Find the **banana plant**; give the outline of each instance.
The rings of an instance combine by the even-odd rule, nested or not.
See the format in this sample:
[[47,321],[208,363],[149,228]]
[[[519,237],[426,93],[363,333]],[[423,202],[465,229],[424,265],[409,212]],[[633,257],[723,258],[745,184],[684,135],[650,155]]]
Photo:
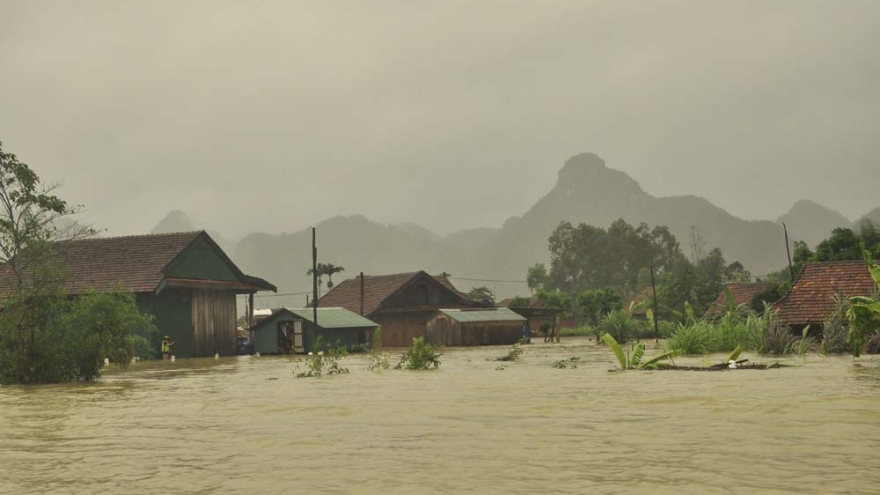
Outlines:
[[[846,312],[850,324],[847,339],[853,351],[854,357],[859,357],[862,348],[868,339],[873,335],[880,332],[880,299],[870,297],[856,296],[849,299],[850,305]],[[862,249],[865,260],[872,277],[880,291],[880,265],[874,262],[871,255],[863,246]]]
[[617,341],[610,334],[606,333],[603,337],[603,341],[615,355],[622,370],[633,369],[647,369],[655,366],[658,362],[675,357],[678,353],[674,350],[665,351],[646,360],[642,360],[646,349],[645,344],[641,343],[636,346],[631,354],[627,355]]

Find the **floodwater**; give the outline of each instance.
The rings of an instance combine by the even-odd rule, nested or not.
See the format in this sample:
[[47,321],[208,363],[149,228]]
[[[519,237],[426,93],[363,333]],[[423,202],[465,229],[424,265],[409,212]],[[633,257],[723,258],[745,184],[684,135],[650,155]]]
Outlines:
[[[489,360],[505,355],[506,347],[445,349],[440,370],[426,372],[366,371],[367,356],[350,356],[341,362],[352,374],[315,379],[294,379],[294,363],[279,357],[140,363],[125,371],[112,371],[95,384],[0,388],[0,494],[287,494],[304,493],[349,494],[629,494],[880,494],[880,358],[807,356],[785,360],[796,367],[762,371],[746,370],[711,373],[670,371],[607,373],[614,363],[611,352],[579,338],[558,344],[529,344],[520,362],[500,363]],[[579,355],[577,369],[553,369],[553,361]],[[704,358],[678,359],[677,364],[701,362]]]

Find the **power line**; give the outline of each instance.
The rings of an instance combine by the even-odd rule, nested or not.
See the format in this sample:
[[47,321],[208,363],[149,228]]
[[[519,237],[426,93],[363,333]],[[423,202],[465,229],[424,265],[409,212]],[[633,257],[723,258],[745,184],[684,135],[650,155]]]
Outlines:
[[527,283],[527,280],[505,280],[483,279],[466,278],[452,277],[448,277],[449,279],[454,280],[470,281],[485,282],[509,283]]

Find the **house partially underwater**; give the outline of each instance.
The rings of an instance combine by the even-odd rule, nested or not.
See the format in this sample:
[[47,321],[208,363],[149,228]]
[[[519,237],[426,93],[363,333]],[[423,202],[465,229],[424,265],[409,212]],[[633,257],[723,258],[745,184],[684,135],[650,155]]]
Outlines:
[[340,307],[359,314],[382,326],[382,345],[390,347],[403,347],[412,345],[413,338],[426,336],[428,320],[440,309],[459,309],[480,307],[479,303],[475,302],[459,291],[450,283],[446,275],[432,276],[423,271],[387,275],[354,277],[339,284],[318,300],[318,308]]
[[262,318],[251,328],[253,339],[253,351],[262,354],[285,354],[314,352],[319,350],[319,337],[323,342],[324,347],[342,347],[350,349],[367,343],[378,325],[374,322],[344,308],[317,308],[317,324],[314,318],[313,308],[277,308],[271,310],[269,315]]
[[[236,354],[236,295],[253,294],[259,291],[277,291],[276,287],[263,279],[244,274],[206,232],[195,232],[89,239],[60,242],[54,246],[54,253],[67,270],[66,291],[72,296],[93,292],[131,291],[135,294],[139,309],[153,316],[159,334],[149,335],[157,352],[163,336],[167,335],[175,342],[173,353],[179,357],[200,357]],[[3,277],[0,273],[0,295],[4,292]]]

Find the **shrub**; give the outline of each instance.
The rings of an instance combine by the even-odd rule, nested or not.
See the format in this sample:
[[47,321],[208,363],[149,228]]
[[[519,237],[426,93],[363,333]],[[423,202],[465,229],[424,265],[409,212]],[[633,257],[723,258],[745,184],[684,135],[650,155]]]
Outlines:
[[[319,378],[326,375],[332,375],[349,374],[349,369],[339,366],[339,360],[348,355],[348,350],[343,346],[338,346],[329,348],[325,351],[321,350],[310,354],[307,358],[307,370],[296,374],[296,378],[308,378],[310,377]],[[325,345],[321,336],[317,337],[315,345],[315,349],[324,349]]]
[[627,313],[621,310],[613,310],[604,316],[599,324],[598,329],[601,334],[609,334],[619,343],[625,343],[637,337],[641,326],[643,326],[643,322],[636,321]]
[[386,370],[390,368],[390,364],[388,359],[388,355],[382,352],[382,346],[381,327],[378,327],[372,336],[369,346],[370,364],[368,371]]
[[395,369],[418,370],[423,370],[428,369],[432,366],[437,369],[441,363],[439,359],[441,354],[437,351],[437,347],[433,345],[425,343],[424,337],[413,338],[413,346],[402,355],[399,363],[395,365]]
[[852,352],[850,346],[847,341],[848,327],[848,321],[846,317],[846,310],[849,302],[845,299],[835,296],[835,302],[834,309],[828,319],[824,322],[822,330],[822,340],[821,345],[823,354],[843,354]]
[[771,325],[765,330],[763,347],[761,352],[765,354],[779,355],[791,353],[797,344],[798,338],[792,334],[788,327],[780,325]]
[[27,374],[20,369],[21,361],[8,355],[17,348],[12,329],[13,325],[9,320],[18,308],[8,307],[0,319],[0,383],[19,383],[21,376],[28,376],[29,383],[55,383],[73,381],[90,381],[99,378],[105,357],[121,366],[129,365],[131,358],[148,352],[149,344],[143,336],[156,332],[151,316],[140,312],[136,305],[134,293],[128,292],[89,294],[73,299],[57,299],[37,305],[39,313],[30,349]]
[[511,347],[506,355],[502,357],[497,359],[497,361],[517,361],[523,353],[522,346],[518,343]]

